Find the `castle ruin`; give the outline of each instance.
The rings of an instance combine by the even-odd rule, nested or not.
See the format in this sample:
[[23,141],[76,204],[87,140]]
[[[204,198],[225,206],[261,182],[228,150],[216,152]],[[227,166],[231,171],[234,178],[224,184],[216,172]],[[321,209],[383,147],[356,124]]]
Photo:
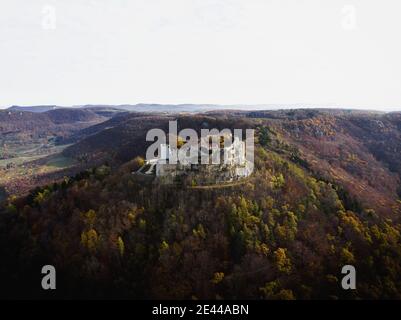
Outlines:
[[[252,173],[252,167],[246,157],[246,143],[235,136],[232,142],[232,134],[218,137],[220,140],[220,148],[213,152],[210,142],[217,136],[209,135],[200,139],[196,147],[200,146],[200,152],[192,156],[190,154],[189,148],[187,148],[186,161],[171,161],[174,157],[179,152],[179,148],[176,149],[167,144],[160,144],[160,157],[146,161],[144,166],[135,173],[150,176],[155,176],[160,182],[168,184],[181,183],[194,186],[209,185],[237,181],[247,177]],[[225,139],[230,139],[231,143],[224,145]]]

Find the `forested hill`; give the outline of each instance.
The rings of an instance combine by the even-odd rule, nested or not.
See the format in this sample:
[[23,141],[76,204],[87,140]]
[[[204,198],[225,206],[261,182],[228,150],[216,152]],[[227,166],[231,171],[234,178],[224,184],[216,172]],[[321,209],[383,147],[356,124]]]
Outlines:
[[389,212],[401,194],[400,182],[401,166],[401,113],[393,113],[388,114],[357,111],[327,110],[294,110],[245,112],[241,111],[230,112],[224,111],[216,111],[199,115],[172,115],[137,113],[120,115],[96,126],[83,130],[84,134],[80,133],[81,140],[64,151],[65,156],[76,158],[84,156],[97,163],[106,161],[111,164],[122,164],[139,155],[144,157],[146,148],[151,143],[146,141],[146,132],[152,128],[168,129],[168,121],[178,119],[179,128],[193,128],[199,131],[203,128],[231,128],[253,128],[258,131],[261,145],[268,150],[277,153],[322,179],[338,183],[363,202],[382,212]]
[[[101,158],[106,154],[108,163],[81,173],[60,183],[34,190],[26,197],[8,200],[0,211],[0,253],[2,260],[0,276],[8,281],[1,286],[0,293],[6,297],[49,297],[37,283],[37,275],[44,264],[54,264],[58,273],[57,289],[51,297],[64,298],[117,298],[230,299],[240,298],[263,299],[312,299],[401,298],[401,214],[399,188],[400,160],[400,114],[338,114],[317,112],[310,115],[300,111],[293,114],[256,114],[251,113],[178,116],[180,127],[254,128],[256,132],[255,170],[252,176],[241,184],[227,187],[217,185],[202,189],[186,185],[166,186],[153,181],[145,181],[130,173],[143,163],[137,156],[142,155],[146,146],[133,143],[129,127],[140,122],[131,118],[115,122],[111,127],[85,138],[68,152],[79,154],[88,147]],[[357,290],[344,291],[341,287],[341,267],[346,264],[355,265],[357,272]],[[166,119],[144,117],[140,123],[145,129],[156,121],[166,124]]]
[[63,131],[68,132],[79,129],[107,120],[107,118],[91,110],[79,109],[81,110],[69,109],[64,109],[61,108],[39,113],[30,112],[26,111],[6,110],[0,110],[0,135],[15,134],[38,136],[60,132],[61,135]]

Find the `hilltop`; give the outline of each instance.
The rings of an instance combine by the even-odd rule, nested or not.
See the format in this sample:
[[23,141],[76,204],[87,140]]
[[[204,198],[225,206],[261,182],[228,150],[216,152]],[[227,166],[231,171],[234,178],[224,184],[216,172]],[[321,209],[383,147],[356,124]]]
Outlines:
[[265,147],[285,155],[289,159],[322,178],[339,183],[371,205],[385,211],[393,206],[401,191],[400,187],[401,161],[399,157],[401,142],[401,113],[355,112],[336,110],[289,110],[287,111],[245,112],[228,113],[219,111],[195,115],[173,115],[169,116],[142,114],[130,114],[120,118],[116,117],[97,126],[97,130],[92,130],[92,134],[64,150],[64,154],[73,158],[78,158],[84,154],[93,160],[121,164],[139,155],[144,156],[146,148],[150,143],[145,141],[146,131],[154,127],[167,129],[168,120],[177,119],[181,128],[189,127],[198,130],[202,128],[230,128],[255,128],[264,131]]
[[59,108],[41,112],[20,111],[14,110],[0,110],[0,134],[18,133],[38,135],[49,133],[53,131],[60,130],[60,125],[64,125],[63,129],[68,130],[74,130],[73,126],[81,124],[78,129],[81,129],[86,126],[89,126],[106,120],[107,118],[96,113],[95,111],[87,109],[67,109]]

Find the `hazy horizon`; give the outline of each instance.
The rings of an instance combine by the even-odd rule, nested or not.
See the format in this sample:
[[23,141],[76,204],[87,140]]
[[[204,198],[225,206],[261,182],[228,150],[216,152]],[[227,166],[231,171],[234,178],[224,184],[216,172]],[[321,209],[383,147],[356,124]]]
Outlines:
[[46,107],[69,108],[92,107],[100,106],[109,107],[119,107],[156,105],[165,106],[172,106],[176,107],[185,106],[208,107],[217,108],[212,110],[223,109],[245,110],[243,111],[251,110],[274,110],[307,109],[327,109],[350,110],[368,111],[389,112],[396,112],[401,111],[401,108],[392,108],[394,109],[368,107],[366,108],[362,107],[342,106],[318,105],[289,104],[279,104],[275,105],[269,104],[233,104],[225,105],[221,104],[199,103],[182,103],[178,104],[158,103],[139,103],[131,104],[127,103],[121,104],[104,104],[88,103],[90,104],[70,105],[71,106],[54,104],[34,105],[13,105],[4,107],[0,105],[0,110],[5,110],[9,108],[16,107],[28,108],[37,107]]
[[3,0],[0,16],[0,107],[43,105],[71,106],[93,104],[115,105],[145,103],[172,104],[267,105],[273,106],[294,105],[387,111],[401,110],[401,46],[397,39],[401,24],[398,14],[401,8],[399,1],[358,0],[344,1],[292,0],[282,1],[250,0],[245,2],[238,0],[169,0],[118,0],[111,2],[104,0],[78,1],[42,0]]

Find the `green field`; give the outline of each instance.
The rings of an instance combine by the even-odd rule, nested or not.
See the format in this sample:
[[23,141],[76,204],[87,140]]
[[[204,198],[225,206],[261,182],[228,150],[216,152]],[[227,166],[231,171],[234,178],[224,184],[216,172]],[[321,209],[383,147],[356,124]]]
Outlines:
[[[38,180],[46,182],[47,177],[58,172],[76,165],[76,161],[74,159],[63,156],[62,152],[68,145],[61,146],[49,145],[37,147],[32,144],[29,146],[26,145],[20,148],[18,154],[14,153],[14,157],[0,160],[0,187],[12,194],[22,193],[34,187]],[[8,193],[0,194],[0,198],[5,198]],[[16,148],[12,149],[15,153]]]
[[[57,146],[51,145],[47,147],[45,152],[37,152],[44,146],[33,145],[29,146],[25,146],[18,149],[12,150],[18,154],[14,157],[0,160],[0,168],[6,168],[7,164],[12,164],[16,167],[44,158],[61,153],[69,145],[65,145]],[[57,167],[59,168],[64,167],[70,165],[68,159],[61,156],[57,156],[57,157],[49,159],[49,166]]]
[[45,165],[47,167],[49,167],[57,169],[61,169],[69,167],[75,164],[75,162],[73,159],[66,157],[60,154],[56,154],[47,161]]

